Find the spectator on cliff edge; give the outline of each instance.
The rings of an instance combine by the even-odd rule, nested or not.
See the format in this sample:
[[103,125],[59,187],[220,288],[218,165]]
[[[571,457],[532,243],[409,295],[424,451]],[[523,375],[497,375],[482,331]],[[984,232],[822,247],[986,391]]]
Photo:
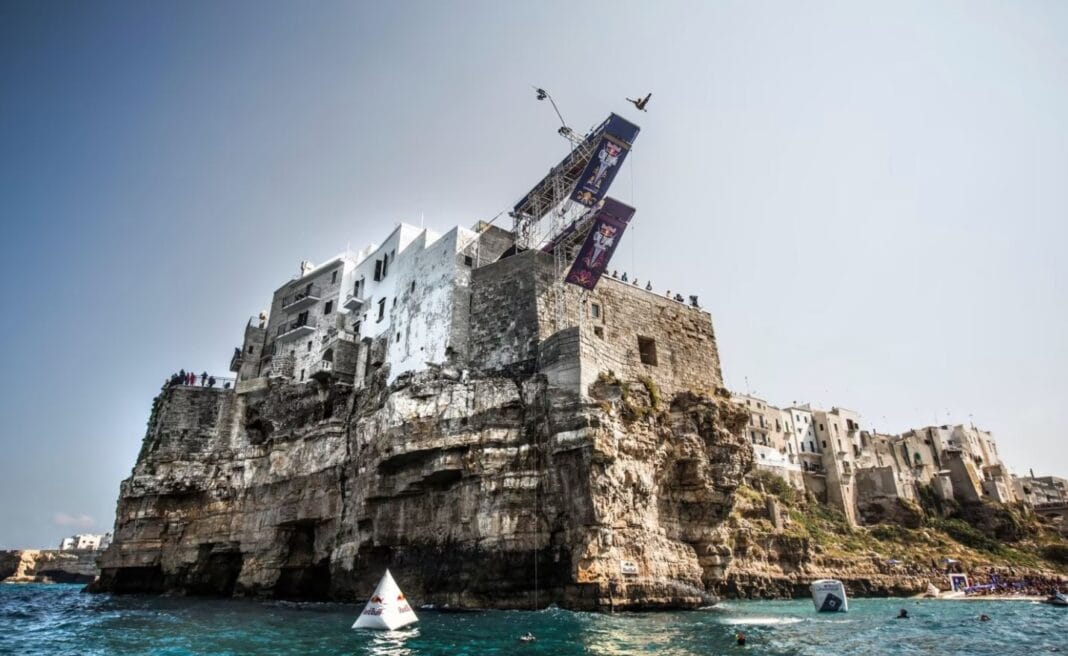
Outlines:
[[188,377],[186,371],[182,368],[177,375],[179,384],[184,385],[188,383]]
[[214,376],[209,376],[207,380],[207,385],[209,388],[213,388],[216,384],[216,380]]
[[624,282],[628,282],[628,276],[626,272],[625,271],[622,275],[621,281]]
[[652,291],[653,289],[651,282],[647,282],[645,289],[648,291]]
[[196,379],[196,374],[190,371],[187,376],[186,384],[190,386],[195,385]]
[[201,386],[206,386],[207,384],[208,375],[205,370],[205,372],[202,372],[201,377]]
[[613,270],[611,274],[611,276],[613,279],[617,279],[618,277],[618,272],[617,270]]

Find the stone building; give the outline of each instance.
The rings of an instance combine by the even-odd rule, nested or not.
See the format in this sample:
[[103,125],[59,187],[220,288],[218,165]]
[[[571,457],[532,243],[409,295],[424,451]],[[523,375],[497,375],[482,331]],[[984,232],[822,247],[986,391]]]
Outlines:
[[1048,504],[1068,504],[1068,480],[1059,477],[1051,476],[1036,477],[1032,470],[1027,477],[1013,477],[1013,485],[1017,498],[1028,503],[1033,506],[1038,506]]
[[259,375],[272,376],[299,381],[309,380],[323,361],[324,346],[346,328],[341,306],[350,287],[357,260],[348,254],[341,254],[316,267],[307,262],[301,263],[300,276],[278,287],[273,295],[260,358]]
[[746,408],[751,416],[746,431],[754,452],[754,466],[771,472],[780,476],[798,490],[804,490],[805,486],[798,443],[798,437],[794,432],[795,413],[788,409],[781,409],[769,404],[763,399],[751,395],[735,394],[731,399],[737,404]]
[[987,499],[1009,504],[1017,500],[1011,477],[997,452],[996,443],[990,432],[963,425],[942,425],[912,429],[902,434],[900,442],[902,450],[910,459],[914,477],[919,484],[932,485],[940,495],[971,503]]

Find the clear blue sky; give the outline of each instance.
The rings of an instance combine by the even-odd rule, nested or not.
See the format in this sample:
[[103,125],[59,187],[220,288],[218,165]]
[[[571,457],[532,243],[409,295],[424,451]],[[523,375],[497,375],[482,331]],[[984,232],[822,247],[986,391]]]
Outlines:
[[[727,384],[779,403],[803,400],[861,411],[865,426],[892,432],[937,421],[974,422],[995,431],[1010,467],[1068,476],[1068,263],[1068,4],[1061,2],[585,2],[531,3],[14,2],[0,1],[0,296],[2,303],[0,422],[0,547],[47,546],[76,531],[110,529],[119,484],[134,463],[153,396],[166,375],[180,367],[223,372],[247,318],[268,305],[270,291],[296,271],[297,264],[380,239],[401,219],[441,229],[492,217],[520,197],[565,151],[550,107],[533,99],[532,83],[550,89],[571,125],[584,130],[614,110],[639,121],[644,130],[613,194],[639,209],[614,263],[662,289],[698,294],[714,317]],[[648,114],[637,113],[622,99],[652,90]]]

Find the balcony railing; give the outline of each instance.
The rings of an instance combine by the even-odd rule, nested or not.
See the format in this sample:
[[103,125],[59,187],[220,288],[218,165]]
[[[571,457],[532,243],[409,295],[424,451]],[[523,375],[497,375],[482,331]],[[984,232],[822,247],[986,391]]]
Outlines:
[[351,312],[358,312],[363,308],[365,301],[362,296],[351,292],[346,298],[343,305],[345,309]]
[[296,319],[282,324],[278,327],[277,334],[277,339],[284,341],[312,333],[315,329],[315,319]]
[[298,291],[283,297],[282,302],[282,309],[285,311],[297,311],[313,305],[321,299],[321,288],[317,285],[309,285]]

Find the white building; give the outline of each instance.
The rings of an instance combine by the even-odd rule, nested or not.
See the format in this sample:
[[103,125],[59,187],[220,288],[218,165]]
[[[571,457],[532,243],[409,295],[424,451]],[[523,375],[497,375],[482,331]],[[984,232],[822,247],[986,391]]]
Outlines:
[[111,541],[112,533],[104,534],[79,534],[65,538],[60,543],[59,550],[63,551],[74,550],[99,550],[107,548]]
[[[473,231],[458,226],[443,235],[407,224],[399,224],[380,245],[372,244],[355,255],[342,254],[317,267],[302,266],[302,275],[276,289],[264,334],[246,328],[246,340],[264,339],[262,346],[247,343],[235,351],[242,364],[249,353],[262,352],[260,365],[242,377],[279,376],[300,382],[324,375],[342,374],[358,386],[369,372],[388,364],[388,383],[407,372],[450,361],[452,354],[465,354],[469,330],[467,318],[471,271],[482,261],[494,261],[513,243],[509,233],[480,222]],[[246,372],[248,368],[234,362],[231,366]]]

